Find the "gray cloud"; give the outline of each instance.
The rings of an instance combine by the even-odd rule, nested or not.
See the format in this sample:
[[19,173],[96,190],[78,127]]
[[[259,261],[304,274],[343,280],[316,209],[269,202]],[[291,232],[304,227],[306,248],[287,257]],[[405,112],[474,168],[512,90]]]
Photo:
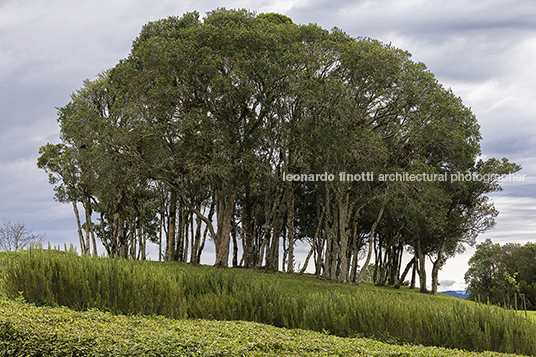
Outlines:
[[448,289],[452,287],[456,284],[456,281],[452,280],[441,280],[439,283],[442,291],[443,290]]

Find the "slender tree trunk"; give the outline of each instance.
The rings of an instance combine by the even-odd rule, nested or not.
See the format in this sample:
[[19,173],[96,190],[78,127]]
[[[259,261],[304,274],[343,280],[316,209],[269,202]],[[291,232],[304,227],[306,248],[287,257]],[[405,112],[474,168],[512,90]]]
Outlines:
[[[198,216],[199,218],[204,221],[206,226],[203,234],[203,238],[200,246],[198,252],[198,256],[197,260],[199,264],[201,261],[201,255],[205,245],[207,235],[207,231],[210,230],[211,234],[211,235],[215,233],[214,232],[212,224],[211,225],[212,220],[215,210],[215,205],[214,201],[212,201],[208,216],[205,222],[204,217],[205,216],[199,215]],[[210,221],[210,225],[206,223]],[[198,210],[197,212],[193,211],[197,214]]]
[[398,289],[401,287],[406,276],[409,271],[410,268],[413,267],[413,266],[415,262],[415,257],[413,257],[407,265],[402,274],[395,284],[394,286],[397,290]]
[[427,293],[426,284],[426,280],[425,259],[425,255],[422,250],[422,247],[420,243],[420,240],[417,241],[418,249],[418,254],[419,270],[418,268],[420,287],[420,292],[423,293]]
[[131,234],[131,235],[130,256],[132,260],[136,259],[137,243],[139,238],[137,234],[137,219],[135,218],[131,218],[130,228]]
[[200,247],[201,241],[201,222],[202,222],[200,218],[196,216],[196,226],[195,235],[192,244],[191,252],[190,261],[193,264],[199,264],[199,257],[198,252]]
[[176,220],[177,212],[177,192],[176,188],[170,187],[170,204],[169,208],[168,229],[167,245],[166,250],[165,261],[174,261],[175,251]]
[[217,252],[215,266],[224,267],[228,267],[229,252],[230,244],[230,237],[233,214],[235,203],[236,189],[233,187],[229,187],[226,195],[225,196],[225,202],[221,202],[221,204],[216,206],[223,209],[222,214],[218,214],[218,218],[222,219],[221,226],[218,221],[219,230],[217,235],[217,239],[219,248]]
[[265,266],[270,269],[272,249],[271,251],[270,246],[270,242],[275,221],[277,220],[278,215],[282,209],[281,200],[281,191],[278,187],[271,195],[267,190],[265,194],[265,202],[267,202],[267,206],[265,208],[265,214],[264,233],[262,241],[260,247],[258,257],[257,266],[258,268],[262,267],[264,259],[265,261]]
[[185,236],[187,236],[187,225],[188,225],[186,208],[180,197],[177,202],[178,216],[179,218],[177,226],[177,231],[176,246],[175,257],[174,257],[176,261],[182,261],[184,253],[185,247]]
[[140,218],[141,222],[140,227],[141,231],[140,232],[141,236],[140,245],[140,250],[141,260],[146,260],[146,237],[147,239],[146,232],[146,219],[145,221],[146,210],[145,205],[142,205]]
[[267,266],[269,270],[275,271],[279,271],[279,247],[280,249],[279,243],[283,225],[284,213],[282,208],[281,210],[277,212],[275,219],[270,249],[270,258],[267,262]]
[[[89,230],[93,247],[93,256],[97,257],[97,248],[95,234],[91,216],[92,216],[92,210],[91,205],[90,198],[88,198],[88,203],[87,203],[90,210],[89,220],[90,218]],[[89,253],[89,248],[88,251]]]
[[437,259],[433,262],[432,273],[431,271],[432,281],[432,285],[431,294],[436,295],[437,295],[438,283],[438,277],[439,271],[443,263],[443,253],[445,245],[445,239],[442,239],[441,243],[438,249],[437,255]]
[[162,247],[163,229],[165,217],[162,211],[160,213],[159,232],[158,253],[159,251],[158,257],[159,255],[159,261],[162,261]]
[[348,237],[349,229],[348,231],[349,211],[348,213],[349,196],[347,184],[339,187],[336,191],[337,198],[336,200],[338,208],[338,228],[340,240],[340,251],[339,255],[340,263],[340,268],[338,278],[339,283],[348,283]]
[[302,274],[306,271],[310,258],[315,250],[319,236],[322,223],[324,215],[324,211],[323,211],[319,219],[315,233],[311,247],[311,248],[306,258],[303,266],[301,270],[300,269],[300,274]]
[[386,203],[385,200],[382,205],[379,213],[376,220],[372,225],[369,237],[369,244],[367,257],[364,263],[356,280],[356,285],[360,285],[371,258],[373,246],[374,236],[374,232],[377,225],[381,219],[381,218],[383,214]]
[[237,234],[237,226],[234,222],[232,225],[231,233],[233,246],[233,252],[232,265],[233,267],[237,267],[238,265],[238,253]]
[[84,197],[84,204],[83,204],[85,212],[85,232],[86,236],[84,256],[89,256],[90,254],[90,233],[92,221],[91,216],[92,213],[91,208],[90,202],[88,197]]
[[416,277],[418,266],[418,256],[416,248],[415,250],[414,257],[414,261],[412,271],[412,276],[410,285],[410,289],[415,289],[416,285]]
[[[84,239],[79,212],[76,201],[72,201],[73,209],[76,218],[79,238],[81,250],[82,255],[86,251]],[[105,223],[101,222],[102,226]]]
[[191,212],[187,212],[186,215],[186,223],[184,235],[184,240],[183,251],[181,257],[181,261],[183,262],[187,262],[188,260],[188,252],[190,248],[190,240],[194,241],[193,240],[194,238],[193,217],[193,213]]
[[138,225],[138,239],[139,245],[138,256],[137,260],[145,260],[146,256],[145,245],[145,233],[144,224],[140,216],[140,221]]
[[123,217],[121,213],[118,216],[118,221],[117,230],[119,245],[118,249],[119,251],[119,257],[122,259],[127,259],[128,257],[128,253],[127,249],[128,247],[126,234],[125,229],[125,222]]
[[249,176],[245,186],[245,192],[244,207],[243,216],[244,238],[244,250],[243,254],[244,258],[244,266],[247,268],[252,268],[254,265],[254,234],[252,218],[252,211],[253,207],[252,203],[251,190],[249,180]]
[[111,256],[111,250],[110,243],[112,242],[108,242],[108,239],[105,228],[105,221],[104,212],[100,212],[100,219],[102,231],[102,237],[101,239],[104,246],[109,256]]
[[122,224],[123,226],[121,214],[118,210],[114,213],[113,222],[112,240],[111,247],[111,256],[116,258],[119,254],[119,248],[122,232]]
[[203,235],[203,239],[200,248],[199,248],[197,261],[200,262],[201,260],[201,254],[203,249],[205,245],[207,230],[210,232],[212,238],[216,244],[215,244],[218,249],[217,240],[217,235],[215,231],[212,223],[212,219],[215,211],[216,204],[215,200],[212,200],[211,206],[208,217],[207,217],[198,209],[195,206],[191,205],[181,192],[182,201],[191,211],[195,213],[197,217],[203,221],[206,225],[206,227]]
[[295,265],[294,256],[294,206],[295,202],[294,197],[294,192],[292,182],[289,182],[287,188],[287,231],[288,241],[287,268],[287,272],[292,273],[294,272],[294,263]]
[[333,277],[332,269],[334,265],[332,262],[335,260],[334,253],[335,227],[336,223],[336,219],[335,215],[331,206],[331,196],[329,188],[326,185],[325,200],[325,206],[324,210],[326,211],[325,228],[325,254],[323,262],[324,264],[324,268],[322,274],[324,278],[329,280]]
[[357,235],[357,225],[356,223],[356,228],[354,228],[355,232],[354,231],[354,236],[353,253],[351,266],[350,279],[349,277],[350,282],[355,282],[355,281],[357,274],[358,263],[359,253],[359,248],[361,244],[362,239],[361,235]]
[[333,274],[332,269],[334,265],[332,262],[335,260],[334,255],[334,228],[328,225],[330,224],[326,222],[326,226],[325,230],[326,234],[325,247],[325,254],[323,262],[324,267],[322,275],[325,279],[330,280]]

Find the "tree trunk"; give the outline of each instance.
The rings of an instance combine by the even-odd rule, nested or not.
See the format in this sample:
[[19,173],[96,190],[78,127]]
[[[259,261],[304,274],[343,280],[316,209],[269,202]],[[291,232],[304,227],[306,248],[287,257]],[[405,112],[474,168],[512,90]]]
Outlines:
[[104,246],[109,256],[111,256],[111,249],[109,241],[108,243],[108,238],[106,234],[105,225],[105,219],[104,214],[101,210],[100,215],[100,219],[102,231],[102,237],[101,239]]
[[436,295],[437,295],[438,283],[438,277],[439,271],[441,267],[443,264],[443,253],[445,245],[445,239],[442,239],[441,243],[438,249],[437,255],[437,259],[433,262],[432,273],[431,272],[432,278],[432,287],[431,294]]
[[190,263],[195,264],[199,264],[199,255],[198,253],[200,248],[201,240],[201,220],[200,218],[196,216],[196,229],[194,239],[192,245],[191,252]]
[[84,202],[83,204],[85,212],[85,232],[86,236],[84,256],[89,256],[90,254],[90,233],[92,221],[91,216],[92,212],[90,202],[88,197],[84,197]]
[[322,222],[324,215],[324,211],[323,211],[319,219],[315,233],[311,247],[311,248],[306,258],[303,266],[301,270],[300,269],[300,274],[302,274],[306,271],[310,258],[314,251],[315,251],[320,232],[320,227],[321,229]]
[[206,227],[203,235],[203,239],[201,245],[197,254],[198,254],[197,261],[200,262],[201,258],[201,254],[205,244],[207,232],[207,230],[210,231],[211,236],[215,243],[217,242],[217,235],[214,229],[212,222],[213,215],[215,211],[216,204],[213,199],[210,209],[208,217],[204,216],[202,212],[198,209],[190,204],[188,200],[184,196],[181,191],[182,201],[191,211],[195,213],[197,217],[203,221],[206,225]]
[[130,258],[134,260],[136,259],[137,243],[138,239],[137,230],[137,219],[135,218],[131,218],[130,228],[131,234],[130,233],[131,237],[130,243],[131,241],[130,248]]
[[117,213],[117,230],[118,248],[119,258],[123,259],[127,259],[128,257],[128,253],[127,248],[128,248],[125,229],[125,224],[124,219],[121,213]]
[[420,292],[423,293],[427,293],[426,284],[426,280],[425,259],[425,255],[422,251],[422,246],[421,248],[420,240],[417,241],[418,248],[417,255],[418,253],[419,270],[418,268],[420,287]]
[[412,276],[410,285],[410,289],[415,289],[416,285],[416,275],[418,267],[418,257],[417,250],[415,250],[414,255],[414,262],[412,272]]
[[406,276],[409,271],[410,268],[413,267],[413,266],[415,262],[415,257],[413,257],[407,265],[404,271],[400,277],[397,281],[394,286],[397,290],[398,289],[401,287]]
[[167,245],[166,250],[165,261],[173,261],[175,254],[175,236],[177,208],[177,190],[173,186],[170,190],[170,202],[168,224],[168,230]]
[[[72,201],[73,209],[76,218],[80,243],[81,251],[82,255],[86,251],[85,246],[84,238],[83,234],[82,229],[79,212],[76,201]],[[102,226],[103,225],[105,223],[101,222]]]
[[356,285],[360,285],[363,278],[366,270],[370,262],[373,248],[374,234],[375,229],[380,220],[383,214],[386,203],[385,200],[382,205],[379,213],[376,220],[372,225],[369,237],[369,244],[367,257],[364,263],[356,280]]
[[229,252],[230,244],[230,237],[233,214],[235,203],[236,189],[233,187],[229,187],[225,198],[225,202],[219,202],[222,204],[215,206],[218,208],[223,208],[223,212],[217,216],[222,219],[221,226],[218,222],[219,230],[217,234],[218,248],[216,259],[215,266],[224,267],[228,267]]
[[139,249],[138,256],[138,260],[146,260],[146,241],[144,215],[142,212],[141,215],[139,219],[140,221],[138,229]]
[[177,204],[178,215],[178,219],[176,243],[176,248],[175,253],[174,260],[179,261],[184,261],[182,260],[184,253],[184,249],[185,231],[187,231],[187,214],[185,206],[180,197]]
[[348,254],[347,256],[348,248],[348,217],[349,213],[348,211],[349,195],[347,185],[341,186],[335,191],[337,196],[336,200],[338,208],[338,228],[340,240],[340,253],[339,251],[340,267],[338,277],[338,283],[348,283]]
[[[336,218],[335,213],[331,208],[331,196],[329,188],[326,185],[326,189],[324,205],[324,210],[326,211],[325,228],[324,227],[325,235],[325,254],[323,262],[324,268],[322,274],[324,278],[328,280],[332,279],[333,274],[332,269],[334,265],[332,260],[335,260],[334,253],[334,247]],[[330,212],[332,213],[330,216]]]
[[293,186],[291,182],[289,182],[287,188],[287,227],[288,241],[287,268],[287,272],[292,273],[294,272],[294,202],[295,204]]
[[119,249],[122,232],[122,225],[123,225],[121,213],[117,210],[114,214],[113,221],[112,243],[111,244],[111,256],[113,257],[117,257],[119,253]]
[[250,181],[246,181],[245,190],[244,208],[243,215],[244,239],[244,250],[243,254],[244,258],[244,266],[247,268],[252,268],[254,265],[254,235],[252,217],[252,211],[253,207],[252,203],[251,190],[249,182]]
[[95,234],[91,216],[92,216],[92,212],[90,199],[88,197],[88,206],[90,209],[90,217],[89,215],[90,220],[89,231],[90,231],[91,239],[93,247],[93,256],[97,257],[97,248]]
[[283,208],[277,212],[275,219],[270,249],[270,258],[267,262],[267,266],[269,270],[275,271],[279,271],[279,242],[283,226],[284,212]]
[[237,234],[237,226],[233,221],[231,232],[233,246],[232,265],[233,267],[237,267],[238,265],[238,253]]
[[355,281],[357,274],[358,263],[359,253],[359,248],[361,244],[361,239],[362,241],[361,235],[357,235],[357,224],[355,224],[354,227],[354,238],[353,249],[352,247],[353,252],[351,264],[351,268],[349,280],[351,282],[355,282]]
[[270,244],[272,232],[274,224],[277,219],[278,215],[282,209],[281,201],[282,197],[281,189],[277,188],[272,195],[267,190],[265,194],[265,202],[267,202],[267,206],[265,208],[265,214],[264,233],[262,241],[260,246],[257,263],[258,268],[262,267],[263,262],[266,256],[265,266],[269,268],[271,261],[271,256],[272,252],[270,248]]

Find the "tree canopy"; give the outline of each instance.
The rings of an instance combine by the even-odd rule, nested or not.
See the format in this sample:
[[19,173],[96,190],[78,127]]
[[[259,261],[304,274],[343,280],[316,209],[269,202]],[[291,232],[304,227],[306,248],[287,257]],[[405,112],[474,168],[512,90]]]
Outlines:
[[477,245],[475,253],[469,260],[469,268],[465,275],[465,279],[468,284],[469,294],[468,298],[475,301],[487,302],[511,308],[516,306],[515,298],[519,301],[519,309],[523,308],[521,302],[523,297],[527,309],[534,310],[536,306],[536,244],[530,242],[523,245],[516,243],[508,243],[502,246],[497,243],[493,243],[489,238],[482,243]]
[[[498,178],[521,169],[507,160],[479,160],[481,138],[476,117],[450,90],[444,88],[422,63],[414,62],[407,52],[372,39],[351,37],[338,29],[328,31],[316,25],[298,25],[282,14],[258,14],[245,10],[216,9],[201,20],[197,12],[147,23],[134,41],[130,55],[73,94],[70,103],[58,110],[62,143],[41,148],[39,166],[48,172],[60,202],[71,202],[79,223],[79,239],[86,255],[98,236],[111,256],[145,258],[146,239],[161,243],[165,259],[198,263],[207,237],[215,243],[217,266],[239,266],[296,271],[294,248],[297,241],[309,242],[317,276],[344,282],[360,282],[374,254],[375,264],[374,280],[378,283],[401,284],[402,253],[407,249],[415,255],[411,265],[421,278],[421,290],[426,290],[425,257],[434,258],[432,291],[437,291],[437,273],[447,259],[463,249],[463,244],[474,244],[475,235],[492,226],[495,209],[484,194],[500,189]],[[450,180],[452,174],[476,175],[495,174],[492,180]],[[76,202],[82,203],[86,214],[85,227],[81,225]],[[98,224],[93,222],[93,214],[99,214]]]

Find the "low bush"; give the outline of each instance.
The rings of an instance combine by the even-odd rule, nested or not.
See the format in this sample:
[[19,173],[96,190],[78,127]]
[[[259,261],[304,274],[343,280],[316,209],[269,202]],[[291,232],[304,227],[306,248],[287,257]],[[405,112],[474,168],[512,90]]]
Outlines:
[[92,309],[82,312],[72,310],[65,307],[41,307],[0,299],[0,356],[167,356],[302,356],[364,356],[379,357],[387,356],[426,357],[451,356],[464,357],[498,357],[514,356],[490,352],[479,353],[433,347],[405,345],[391,345],[365,338],[343,338],[306,330],[278,328],[257,323],[240,321],[174,320],[159,316],[146,317],[138,316],[118,316]]

